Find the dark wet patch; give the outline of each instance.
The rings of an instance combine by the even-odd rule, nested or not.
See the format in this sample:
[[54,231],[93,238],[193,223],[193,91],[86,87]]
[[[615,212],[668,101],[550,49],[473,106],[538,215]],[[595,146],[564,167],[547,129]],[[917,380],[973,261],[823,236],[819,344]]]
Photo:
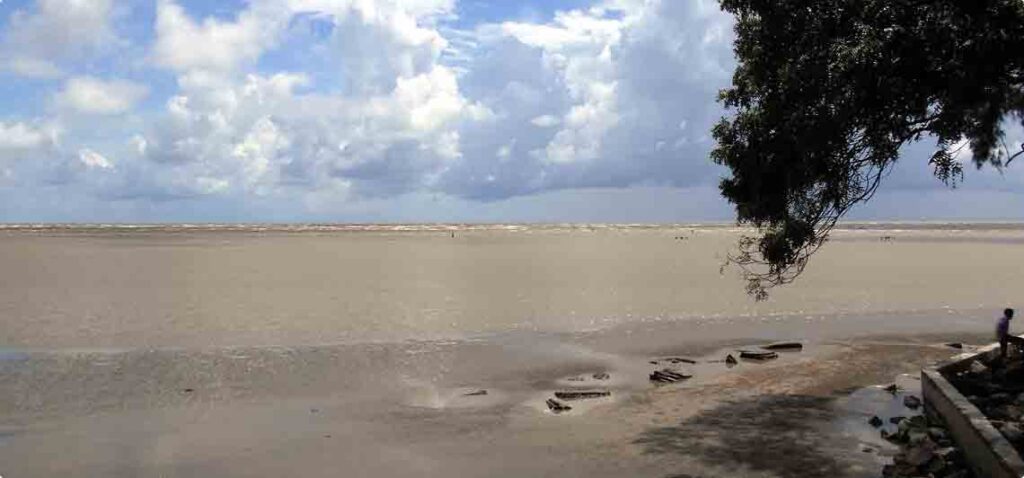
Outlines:
[[0,347],[0,362],[19,362],[26,361],[30,358],[29,354],[12,349],[9,349]]
[[14,432],[8,432],[0,431],[0,445],[4,445],[5,444],[9,441],[13,439],[16,435]]
[[642,446],[646,454],[673,454],[689,457],[706,466],[724,469],[742,469],[748,472],[766,472],[781,477],[836,477],[850,475],[850,464],[840,461],[842,447],[834,447],[835,437],[830,435],[825,424],[834,418],[833,398],[797,395],[770,395],[727,402],[713,409],[702,412],[675,426],[652,428],[642,433],[633,443]]

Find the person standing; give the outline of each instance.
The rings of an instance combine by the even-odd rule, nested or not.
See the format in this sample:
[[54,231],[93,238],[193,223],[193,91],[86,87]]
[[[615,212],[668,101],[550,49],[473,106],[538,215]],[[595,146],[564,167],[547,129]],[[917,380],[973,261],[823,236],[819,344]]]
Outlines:
[[996,328],[996,335],[1000,345],[1000,358],[1005,361],[1008,345],[1010,341],[1017,342],[1016,337],[1011,338],[1009,331],[1010,322],[1013,318],[1014,314],[1014,310],[1010,308],[1006,308],[1002,317],[998,320]]

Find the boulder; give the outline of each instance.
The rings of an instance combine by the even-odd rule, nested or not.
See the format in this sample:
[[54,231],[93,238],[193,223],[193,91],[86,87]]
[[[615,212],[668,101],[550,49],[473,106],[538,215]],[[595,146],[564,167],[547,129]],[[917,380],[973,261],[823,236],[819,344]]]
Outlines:
[[880,427],[883,423],[882,419],[877,416],[873,416],[869,421],[869,424],[876,428]]
[[898,425],[901,422],[907,418],[903,416],[894,416],[889,419],[890,423]]
[[488,395],[488,391],[486,390],[481,390],[483,389],[472,392],[470,392],[463,395],[467,397],[478,396],[484,396]]
[[726,365],[730,367],[738,364],[738,363],[737,359],[732,355],[730,354],[726,357],[725,361]]
[[963,344],[958,342],[953,342],[951,343],[947,343],[946,346],[956,349],[963,349]]
[[919,408],[922,404],[921,400],[917,397],[909,395],[904,398],[904,405],[908,408],[915,410]]
[[592,378],[596,380],[606,380],[610,379],[610,375],[607,373],[603,372],[599,372],[592,375]]

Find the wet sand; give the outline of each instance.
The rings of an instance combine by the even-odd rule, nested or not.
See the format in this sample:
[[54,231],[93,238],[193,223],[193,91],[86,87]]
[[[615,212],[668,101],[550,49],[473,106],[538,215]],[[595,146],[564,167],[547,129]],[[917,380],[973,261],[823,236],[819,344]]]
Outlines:
[[[990,334],[992,309],[1015,293],[1008,278],[1019,272],[1020,230],[900,231],[896,246],[870,241],[877,231],[853,231],[839,238],[805,283],[756,306],[745,299],[737,282],[703,270],[713,259],[699,259],[731,236],[716,229],[702,239],[674,240],[675,229],[592,231],[543,231],[524,237],[508,231],[477,233],[476,252],[454,254],[433,238],[378,236],[258,237],[244,236],[120,237],[46,233],[38,243],[20,231],[0,240],[0,257],[21,273],[3,275],[0,357],[0,473],[5,476],[677,476],[876,476],[891,450],[866,423],[871,414],[899,406],[899,399],[871,386],[897,380],[912,392],[919,367],[956,354],[943,341],[984,343]],[[766,363],[744,361],[731,369],[721,362],[726,353],[778,340],[803,340],[805,349]],[[329,254],[402,254],[377,262],[402,268],[406,274],[310,265]],[[646,380],[654,360],[672,356],[698,359],[697,365],[682,365],[695,376],[683,384],[658,386]],[[555,390],[592,387],[612,391],[611,398],[571,403],[573,411],[555,416],[543,404]],[[299,301],[293,322],[277,316],[287,303],[260,311],[261,293],[279,301]],[[415,323],[408,317],[432,303],[448,307]],[[339,302],[374,315],[346,315],[331,308]],[[545,259],[512,274],[529,253]],[[497,253],[503,262],[472,262]],[[654,259],[688,248],[672,261]],[[487,396],[465,396],[483,388]],[[571,248],[578,256],[559,259]]]

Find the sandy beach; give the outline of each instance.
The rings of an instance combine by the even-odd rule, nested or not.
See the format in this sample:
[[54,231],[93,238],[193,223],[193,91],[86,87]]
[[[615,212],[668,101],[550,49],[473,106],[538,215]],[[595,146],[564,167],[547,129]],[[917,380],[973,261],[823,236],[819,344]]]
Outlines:
[[[456,239],[431,231],[289,232],[182,232],[5,230],[0,238],[0,257],[8,267],[0,279],[0,473],[4,476],[635,476],[669,477],[876,476],[894,450],[865,422],[873,414],[897,412],[902,401],[877,386],[897,382],[912,395],[918,368],[960,353],[945,342],[988,343],[994,311],[1013,300],[1024,235],[1019,228],[874,226],[841,231],[800,282],[759,305],[748,301],[737,278],[718,274],[718,262],[737,234],[726,227],[458,230]],[[743,360],[733,368],[722,362],[727,354],[779,340],[801,340],[805,348],[764,363]],[[605,389],[610,397],[571,403],[572,411],[554,415],[544,403],[556,390]],[[694,377],[680,384],[653,385],[646,376],[672,356],[696,361],[679,367]],[[880,229],[897,240],[880,243]]]

